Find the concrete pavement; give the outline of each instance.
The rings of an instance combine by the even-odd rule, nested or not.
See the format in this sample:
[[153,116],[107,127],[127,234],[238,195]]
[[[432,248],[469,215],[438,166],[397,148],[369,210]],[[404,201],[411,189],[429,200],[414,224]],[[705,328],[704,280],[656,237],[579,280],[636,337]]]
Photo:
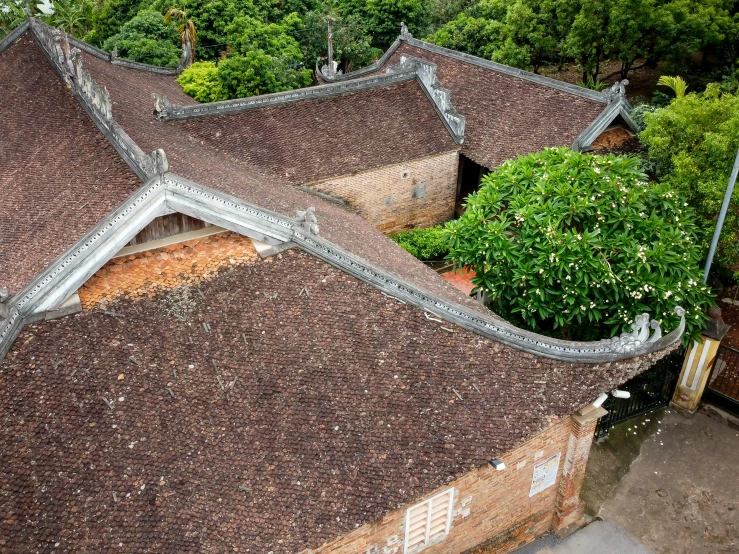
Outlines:
[[631,537],[625,529],[613,521],[594,521],[590,525],[560,541],[550,534],[516,551],[515,554],[654,554],[651,550]]

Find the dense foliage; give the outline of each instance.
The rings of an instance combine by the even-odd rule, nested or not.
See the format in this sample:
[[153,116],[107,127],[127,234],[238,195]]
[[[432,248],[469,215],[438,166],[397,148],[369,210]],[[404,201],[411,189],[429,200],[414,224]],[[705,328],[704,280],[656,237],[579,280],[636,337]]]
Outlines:
[[447,234],[444,228],[440,226],[419,228],[401,232],[391,235],[390,238],[416,258],[426,261],[431,261],[442,260],[449,253],[449,242]]
[[123,25],[120,31],[106,40],[103,46],[108,52],[116,49],[119,56],[134,61],[163,66],[176,66],[179,60],[181,51],[179,38],[175,26],[165,24],[161,14],[153,11],[146,11],[140,13]]
[[[701,229],[702,246],[706,247],[712,235],[734,161],[739,149],[739,95],[721,92],[717,85],[710,85],[703,94],[689,93],[675,99],[666,107],[644,114],[645,129],[639,137],[647,147],[657,175],[666,184],[678,190],[688,198],[700,217],[698,221]],[[739,187],[734,192],[719,244],[718,260],[737,271],[739,267]]]
[[621,61],[620,75],[624,79],[640,59],[653,67],[660,61],[683,65],[692,53],[705,50],[721,58],[719,62],[733,67],[736,53],[735,49],[739,32],[739,21],[734,15],[734,0],[559,0],[484,0],[463,12],[426,39],[438,44],[525,69],[539,70],[543,63],[561,63],[567,60],[575,60],[583,70],[582,82],[597,81],[603,61],[613,59]]
[[700,267],[701,249],[697,243],[693,212],[681,195],[668,185],[648,182],[635,158],[581,154],[562,148],[548,150],[507,162],[483,178],[481,190],[467,198],[466,211],[460,219],[446,224],[451,242],[450,257],[458,266],[468,266],[476,272],[473,282],[489,294],[494,311],[539,332],[575,339],[595,340],[629,330],[638,314],[647,312],[668,330],[674,329],[679,320],[673,309],[678,305],[687,309],[687,337],[696,336],[704,326],[703,310],[711,300],[707,287],[700,284],[702,277]]
[[[665,62],[670,70],[690,74],[691,83],[705,83],[734,73],[739,24],[733,0],[511,0],[263,0],[40,0],[51,8],[50,12],[27,0],[0,0],[0,38],[25,18],[25,8],[40,17],[97,46],[106,47],[113,36],[120,53],[144,62],[172,64],[167,38],[156,47],[157,31],[139,19],[143,13],[155,12],[162,15],[173,9],[197,32],[195,60],[215,62],[216,73],[222,60],[240,58],[225,65],[223,77],[202,81],[202,70],[185,79],[199,82],[198,91],[213,81],[219,89],[204,96],[230,98],[234,95],[279,91],[302,85],[310,78],[317,59],[327,56],[327,24],[333,19],[335,59],[344,72],[373,63],[398,35],[400,22],[405,22],[416,37],[499,62],[538,72],[545,65],[575,61],[582,69],[582,85],[597,89],[603,87],[601,69],[604,60],[619,60],[621,78],[637,67]],[[710,62],[697,67],[687,63],[691,55],[701,51]]]

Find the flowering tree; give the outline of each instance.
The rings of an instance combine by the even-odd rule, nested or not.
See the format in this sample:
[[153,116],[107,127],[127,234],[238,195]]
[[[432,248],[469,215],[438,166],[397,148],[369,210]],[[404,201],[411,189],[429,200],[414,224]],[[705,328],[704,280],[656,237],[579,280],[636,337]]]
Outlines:
[[480,190],[467,198],[464,216],[447,224],[450,241],[450,257],[458,266],[467,266],[477,272],[473,282],[490,296],[492,309],[501,315],[536,331],[582,341],[605,338],[630,329],[636,315],[647,312],[670,331],[680,322],[673,309],[679,305],[687,310],[687,336],[695,337],[703,329],[704,310],[711,302],[710,290],[701,284],[700,251],[696,240],[693,213],[681,196],[665,185],[648,182],[635,158],[583,154],[559,147],[506,162],[484,178]]

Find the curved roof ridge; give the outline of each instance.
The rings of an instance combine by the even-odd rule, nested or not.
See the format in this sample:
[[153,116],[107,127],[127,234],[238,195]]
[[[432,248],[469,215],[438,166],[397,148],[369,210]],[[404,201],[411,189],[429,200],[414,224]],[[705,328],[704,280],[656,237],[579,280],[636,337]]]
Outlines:
[[86,234],[9,301],[8,317],[0,329],[0,355],[5,356],[24,324],[44,313],[57,308],[93,273],[107,261],[138,231],[156,216],[168,210],[178,211],[254,238],[272,243],[293,242],[309,253],[373,286],[388,295],[423,311],[428,319],[444,320],[484,337],[533,354],[569,362],[607,363],[653,353],[669,347],[679,341],[685,327],[685,310],[675,308],[681,320],[677,328],[663,336],[658,322],[645,313],[637,317],[631,332],[611,339],[588,342],[567,341],[543,336],[517,327],[510,323],[471,310],[428,291],[368,262],[362,258],[319,236],[319,224],[312,209],[296,212],[295,218],[287,217],[198,184],[173,174],[167,173],[153,177]]
[[339,82],[355,79],[380,70],[400,46],[403,43],[425,50],[513,77],[518,78],[574,95],[599,103],[608,104],[607,100],[602,93],[517,68],[437,45],[414,38],[404,25],[402,26],[400,35],[379,60],[369,66],[344,74],[339,74],[332,76],[326,76],[316,64],[316,71],[325,82]]

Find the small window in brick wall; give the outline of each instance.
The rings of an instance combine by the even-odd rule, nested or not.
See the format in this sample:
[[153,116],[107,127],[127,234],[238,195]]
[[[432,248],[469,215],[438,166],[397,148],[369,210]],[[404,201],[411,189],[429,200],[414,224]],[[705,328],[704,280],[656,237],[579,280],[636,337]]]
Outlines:
[[413,554],[422,550],[427,546],[444,538],[449,533],[452,517],[454,489],[450,489],[408,509],[406,513],[405,530],[405,539],[404,554]]

